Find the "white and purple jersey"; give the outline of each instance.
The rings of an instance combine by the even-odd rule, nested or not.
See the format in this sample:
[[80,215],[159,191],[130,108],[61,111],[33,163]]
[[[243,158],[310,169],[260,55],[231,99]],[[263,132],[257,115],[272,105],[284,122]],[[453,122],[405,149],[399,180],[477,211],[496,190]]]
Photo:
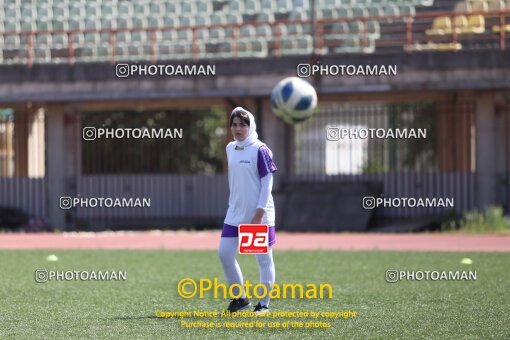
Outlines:
[[228,164],[228,177],[230,192],[229,205],[224,224],[237,227],[240,224],[250,223],[255,214],[257,208],[262,208],[266,211],[261,222],[270,226],[275,226],[275,212],[273,199],[270,193],[265,207],[258,207],[261,190],[261,179],[270,173],[273,173],[278,169],[273,161],[271,150],[261,142],[258,141],[243,148],[236,147],[236,143],[232,142],[227,145],[226,149]]

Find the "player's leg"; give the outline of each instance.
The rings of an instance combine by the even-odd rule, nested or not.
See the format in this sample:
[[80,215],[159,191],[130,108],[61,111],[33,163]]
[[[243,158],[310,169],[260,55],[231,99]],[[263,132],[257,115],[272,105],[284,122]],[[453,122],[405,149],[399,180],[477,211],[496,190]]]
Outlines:
[[[269,311],[269,307],[270,297],[269,293],[271,289],[271,285],[275,282],[275,268],[272,253],[272,247],[269,247],[269,250],[267,254],[257,254],[256,256],[259,269],[260,282],[266,286],[267,295],[263,297],[255,307],[254,311],[260,314],[264,313]],[[258,294],[259,296],[263,294],[263,290],[259,288]]]
[[[238,247],[238,237],[221,237],[218,253],[220,258],[227,281],[229,285],[237,284],[242,287],[244,283],[241,269],[236,259]],[[234,287],[232,291],[235,296],[241,294],[241,298],[233,299],[230,303],[228,310],[231,312],[242,310],[248,308],[251,304],[244,291],[242,288]]]
[[[243,279],[242,272],[238,263],[236,259],[238,242],[238,238],[234,237],[222,237],[220,240],[219,250],[218,252],[223,268],[227,281],[231,285],[236,284],[243,285]],[[236,287],[232,290],[235,295],[239,295],[239,289]],[[242,295],[243,299],[245,295],[243,290]]]

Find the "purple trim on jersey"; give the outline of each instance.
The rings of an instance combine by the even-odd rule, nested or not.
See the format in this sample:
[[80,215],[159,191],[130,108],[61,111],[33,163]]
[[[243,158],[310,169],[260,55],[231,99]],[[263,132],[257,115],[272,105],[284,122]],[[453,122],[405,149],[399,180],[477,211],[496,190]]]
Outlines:
[[[226,224],[223,224],[223,227],[221,237],[238,237],[238,227]],[[269,226],[269,246],[273,246],[276,242],[275,233],[275,227],[273,226]]]
[[258,152],[257,161],[257,165],[260,179],[266,176],[269,172],[274,173],[278,169],[273,161],[271,152],[267,146],[263,145],[259,148]]

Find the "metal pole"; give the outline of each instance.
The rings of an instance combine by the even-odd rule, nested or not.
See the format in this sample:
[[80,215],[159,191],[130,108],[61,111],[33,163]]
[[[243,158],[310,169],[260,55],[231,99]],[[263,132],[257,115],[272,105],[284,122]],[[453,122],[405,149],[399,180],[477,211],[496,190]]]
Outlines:
[[[318,58],[317,53],[317,27],[318,27],[316,11],[317,9],[316,4],[316,0],[311,0],[311,17],[312,25],[311,30],[313,47],[312,52],[309,63],[313,65],[317,64]],[[315,75],[314,73],[312,83],[315,87],[320,85],[320,74]],[[321,29],[319,34],[323,34],[323,30]]]
[[316,37],[317,27],[316,4],[316,0],[311,0],[311,20],[312,22],[311,31],[313,47],[312,53],[313,57],[316,53],[317,46]]

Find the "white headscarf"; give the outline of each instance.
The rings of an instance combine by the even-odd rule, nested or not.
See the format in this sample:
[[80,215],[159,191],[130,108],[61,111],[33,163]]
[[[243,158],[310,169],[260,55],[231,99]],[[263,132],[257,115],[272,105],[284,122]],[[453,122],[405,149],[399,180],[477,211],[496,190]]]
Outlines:
[[245,109],[241,107],[237,107],[232,111],[231,116],[235,113],[239,111],[246,112],[248,115],[250,124],[249,126],[249,130],[248,135],[244,140],[240,141],[239,141],[234,137],[236,144],[236,146],[240,148],[244,148],[256,142],[260,144],[262,144],[262,142],[258,140],[258,135],[256,131],[256,125],[254,117],[252,113]]

